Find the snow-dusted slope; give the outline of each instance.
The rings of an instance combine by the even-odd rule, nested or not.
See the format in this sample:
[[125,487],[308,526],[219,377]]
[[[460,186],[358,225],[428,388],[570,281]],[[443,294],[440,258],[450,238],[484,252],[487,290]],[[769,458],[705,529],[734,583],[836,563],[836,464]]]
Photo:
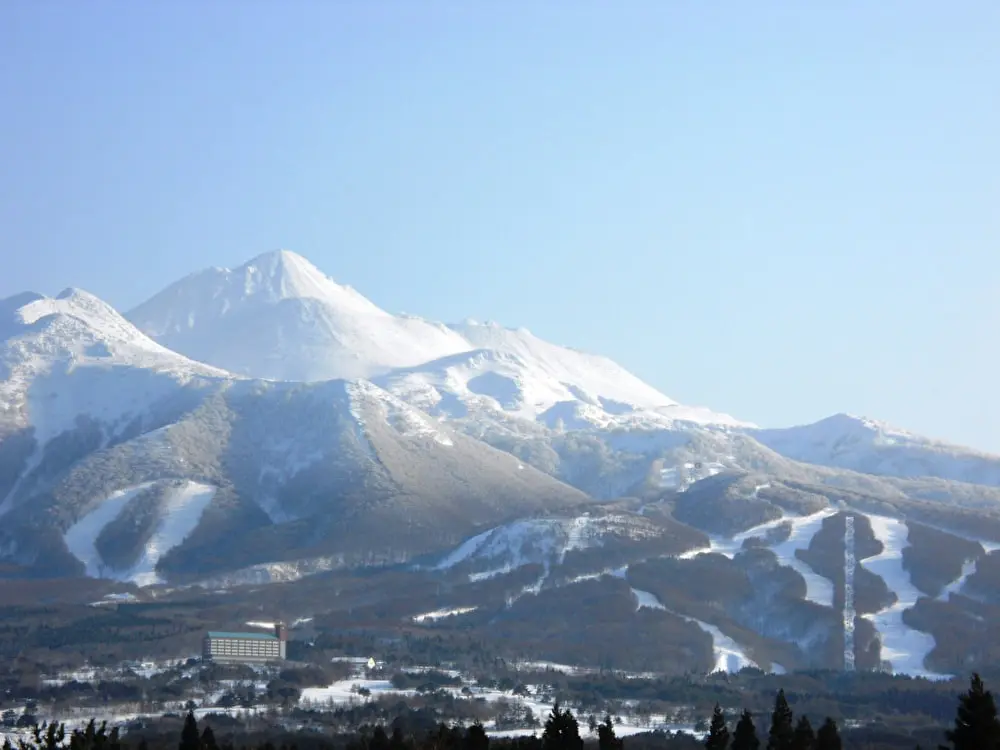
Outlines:
[[776,556],[780,564],[791,568],[801,575],[806,584],[806,600],[825,607],[832,607],[834,598],[833,584],[830,580],[818,574],[806,563],[797,556],[798,551],[807,549],[825,519],[835,514],[836,510],[831,507],[807,516],[796,516],[786,515],[774,520],[766,522],[728,538],[715,535],[710,536],[710,547],[690,551],[681,555],[680,559],[691,559],[703,554],[721,554],[731,559],[742,550],[747,540],[765,538],[768,532],[784,525],[790,526],[789,536],[783,541],[767,546]]
[[157,564],[166,553],[183,542],[196,528],[207,506],[216,492],[215,488],[194,482],[185,482],[182,486],[170,489],[163,501],[160,516],[150,536],[143,544],[138,557],[133,564],[123,569],[115,569],[104,561],[97,547],[97,540],[104,529],[119,516],[137,495],[152,485],[148,483],[114,493],[67,530],[64,540],[70,552],[85,565],[85,575],[131,582],[144,586],[161,583],[162,579],[157,572]]
[[587,513],[581,516],[528,519],[488,530],[467,540],[437,563],[436,570],[447,570],[463,564],[476,572],[470,573],[470,580],[481,580],[534,563],[542,564],[546,568],[562,563],[568,552],[601,545],[610,538],[625,538],[637,541],[651,538],[657,534],[657,530],[639,517],[622,514],[598,516]]
[[780,454],[797,461],[879,475],[903,477],[931,477],[992,486],[1000,486],[1000,457],[926,438],[876,420],[847,414],[837,414],[812,424],[778,429],[758,429],[747,431],[752,437]]
[[748,426],[732,417],[703,408],[683,406],[662,395],[608,359],[549,344],[522,330],[514,331],[494,326],[464,326],[459,329],[476,342],[488,346],[409,368],[399,369],[377,379],[378,383],[401,398],[430,413],[446,418],[479,421],[509,417],[540,423],[553,429],[660,429],[673,427],[678,423]]
[[395,316],[379,308],[350,287],[339,285],[298,255],[284,250],[260,255],[235,270],[211,268],[182,279],[127,314],[142,331],[169,348],[237,373],[268,379],[304,381],[367,377],[398,367],[413,365],[472,348],[463,337],[445,326],[410,317]]
[[903,564],[902,551],[907,546],[908,528],[902,520],[882,516],[868,515],[876,539],[883,544],[883,551],[878,555],[861,560],[860,564],[869,571],[881,577],[897,599],[895,603],[873,614],[863,616],[875,624],[880,637],[882,660],[890,665],[893,672],[932,678],[944,677],[926,669],[926,659],[935,646],[935,640],[933,636],[908,626],[903,620],[904,611],[913,607],[922,595],[913,583]]
[[218,380],[230,378],[227,373],[193,361],[168,350],[146,337],[103,301],[83,291],[70,288],[55,298],[26,294],[0,301],[0,378],[0,424],[34,427],[34,435],[39,445],[73,427],[78,416],[84,415],[115,425],[137,413],[145,412],[156,398],[195,378]]

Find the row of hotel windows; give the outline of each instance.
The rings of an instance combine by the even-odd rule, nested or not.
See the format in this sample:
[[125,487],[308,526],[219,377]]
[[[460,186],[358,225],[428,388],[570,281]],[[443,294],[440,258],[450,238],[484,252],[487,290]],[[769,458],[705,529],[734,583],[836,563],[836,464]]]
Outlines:
[[269,655],[267,654],[279,655],[279,646],[278,642],[267,642],[255,641],[251,642],[243,641],[220,641],[216,640],[211,642],[211,650],[213,653],[236,654],[251,654],[255,655],[262,654]]

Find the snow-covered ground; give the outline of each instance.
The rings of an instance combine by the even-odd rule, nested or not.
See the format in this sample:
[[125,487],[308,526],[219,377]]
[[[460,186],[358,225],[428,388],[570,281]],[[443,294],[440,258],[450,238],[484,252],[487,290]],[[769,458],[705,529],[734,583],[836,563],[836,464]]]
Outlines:
[[469,575],[470,581],[477,581],[503,574],[532,563],[538,563],[548,566],[561,564],[568,552],[602,545],[605,538],[627,536],[636,540],[648,538],[657,534],[658,530],[644,521],[624,514],[594,516],[584,514],[565,518],[542,518],[521,520],[485,531],[466,540],[437,563],[434,570],[446,570],[470,561],[483,568]]
[[767,532],[785,524],[790,525],[791,531],[787,540],[770,546],[781,564],[793,569],[803,577],[806,583],[806,599],[822,606],[832,607],[834,595],[833,582],[818,574],[807,564],[796,556],[797,551],[807,549],[825,519],[837,513],[836,509],[828,508],[807,516],[786,516],[760,524],[729,538],[710,534],[710,546],[679,554],[679,559],[690,559],[706,553],[721,554],[731,559],[742,550],[745,540],[765,537]]
[[748,666],[758,666],[733,639],[723,633],[719,628],[692,617],[682,615],[666,608],[658,598],[652,593],[632,588],[632,592],[637,600],[637,609],[647,608],[667,611],[695,624],[701,629],[712,637],[715,662],[713,672],[724,672],[735,673]]
[[964,562],[960,576],[957,579],[946,586],[941,592],[938,597],[939,600],[946,601],[950,598],[951,594],[956,594],[960,593],[968,579],[977,571],[978,559],[973,558]]
[[149,488],[152,483],[144,483],[125,490],[120,490],[107,497],[93,510],[81,518],[66,531],[64,540],[70,552],[85,565],[85,574],[90,577],[103,577],[105,565],[96,546],[96,541],[102,530],[120,514],[131,499],[144,490]]
[[431,622],[468,613],[475,611],[478,608],[474,606],[467,606],[448,609],[441,609],[416,615],[412,618],[415,623]]
[[[357,675],[325,687],[305,688],[300,698],[300,705],[321,707],[362,704],[389,695],[403,697],[417,695],[415,690],[394,688],[389,680],[367,678],[361,665],[367,660],[362,657],[347,659],[358,666]],[[442,688],[459,699],[483,701],[492,704],[502,700],[518,704],[530,710],[539,727],[497,728],[492,720],[485,723],[488,734],[495,737],[511,737],[540,734],[542,725],[553,708],[553,702],[539,693],[545,692],[545,685],[527,685],[528,695],[523,695],[484,687],[463,679],[463,685]],[[625,715],[615,728],[616,734],[622,736],[657,730],[694,733],[694,723],[679,722],[676,716],[657,715],[639,718]],[[535,671],[550,671],[572,674],[581,674],[580,668],[548,662],[525,662],[518,664],[519,668]],[[581,736],[591,735],[581,712],[577,710]],[[410,673],[433,670],[431,667],[409,667],[404,670]],[[446,672],[452,676],[459,676],[459,672]]]
[[908,544],[908,528],[904,522],[893,518],[875,515],[868,515],[875,538],[883,544],[884,549],[880,554],[861,560],[860,564],[867,570],[881,577],[898,599],[894,604],[873,614],[865,614],[865,618],[873,622],[880,635],[882,660],[890,664],[894,672],[935,679],[948,679],[951,675],[942,675],[928,670],[925,665],[926,656],[935,648],[935,641],[933,636],[910,627],[902,621],[903,612],[912,607],[923,594],[914,586],[907,571],[903,568],[902,551]]
[[190,481],[176,488],[171,488],[162,503],[159,521],[151,536],[144,545],[138,559],[130,568],[123,570],[112,569],[105,563],[96,547],[96,542],[103,529],[123,512],[130,501],[152,484],[146,483],[114,493],[69,528],[64,536],[68,550],[86,566],[86,576],[106,578],[148,586],[163,582],[156,570],[157,564],[166,553],[183,542],[199,523],[203,513],[214,496],[216,488]]

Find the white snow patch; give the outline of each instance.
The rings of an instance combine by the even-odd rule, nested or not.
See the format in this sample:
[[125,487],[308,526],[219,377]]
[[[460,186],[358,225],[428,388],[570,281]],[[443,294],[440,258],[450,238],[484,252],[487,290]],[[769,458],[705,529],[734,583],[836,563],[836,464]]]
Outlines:
[[417,615],[412,618],[415,623],[432,622],[442,619],[460,615],[472,612],[478,609],[476,606],[467,606],[448,609],[441,609]]
[[258,256],[237,269],[208,269],[180,280],[127,315],[141,330],[171,349],[230,370],[265,379],[299,381],[324,381],[341,378],[368,378],[395,368],[414,365],[475,348],[460,334],[443,325],[408,316],[395,316],[381,309],[352,288],[334,282],[303,257],[281,249]]
[[792,528],[788,539],[769,547],[782,565],[792,568],[802,576],[806,583],[806,600],[823,606],[832,607],[834,590],[830,580],[818,574],[807,564],[796,556],[796,551],[807,549],[826,518],[839,512],[829,508],[807,516],[786,516],[763,523],[728,538],[715,535],[710,537],[710,547],[686,551],[677,559],[689,559],[708,553],[721,554],[731,559],[742,550],[745,540],[763,537],[767,532],[788,523]]
[[908,528],[903,521],[893,518],[875,515],[868,515],[875,538],[883,544],[883,551],[878,555],[861,560],[860,564],[867,570],[881,577],[898,599],[894,604],[876,613],[862,615],[874,624],[879,634],[882,648],[882,660],[890,665],[893,672],[934,679],[947,679],[951,676],[932,672],[925,667],[926,658],[936,645],[933,636],[910,627],[903,622],[903,612],[912,607],[923,594],[913,585],[908,572],[903,568],[902,551],[908,544]]
[[944,601],[948,600],[951,594],[957,594],[961,592],[970,576],[974,574],[977,569],[978,559],[974,558],[964,562],[960,576],[957,579],[946,586],[939,595],[938,599]]
[[731,638],[723,633],[719,628],[692,617],[687,616],[670,610],[652,593],[632,588],[632,592],[637,600],[637,610],[645,608],[666,611],[695,624],[712,637],[715,662],[713,672],[724,672],[735,673],[748,666],[757,666],[755,662],[749,658],[744,650]]
[[96,546],[96,541],[102,530],[122,512],[129,501],[139,493],[151,486],[151,482],[115,492],[103,501],[92,511],[81,518],[66,531],[64,540],[70,552],[85,565],[85,576],[103,579],[106,567]]
[[162,579],[156,572],[156,565],[167,552],[182,543],[198,524],[204,511],[214,496],[216,488],[187,480],[181,487],[171,490],[164,499],[161,508],[161,519],[145,545],[136,563],[126,570],[113,570],[102,559],[95,543],[103,529],[123,512],[129,501],[152,484],[148,483],[112,494],[95,509],[76,522],[65,534],[65,541],[70,552],[85,564],[87,576],[133,582],[141,587],[162,583]]

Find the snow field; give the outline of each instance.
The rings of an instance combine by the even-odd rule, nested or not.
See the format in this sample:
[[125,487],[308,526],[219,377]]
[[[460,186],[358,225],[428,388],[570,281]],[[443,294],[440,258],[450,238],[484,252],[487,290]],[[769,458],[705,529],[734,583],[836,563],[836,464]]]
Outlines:
[[912,607],[923,595],[912,583],[908,572],[903,568],[902,551],[908,544],[908,529],[905,522],[892,518],[875,515],[868,515],[875,538],[883,544],[884,550],[878,555],[860,560],[860,564],[867,570],[881,577],[898,599],[894,604],[876,613],[862,615],[874,624],[880,636],[882,648],[882,660],[890,664],[894,672],[932,679],[948,679],[952,676],[935,673],[926,669],[925,660],[936,644],[932,635],[914,629],[906,625],[902,619],[904,611]]
[[113,570],[108,568],[96,547],[96,541],[104,528],[118,517],[135,496],[153,484],[147,483],[114,493],[103,501],[98,507],[81,518],[66,531],[64,538],[69,551],[86,566],[86,575],[97,578],[109,578],[142,586],[154,585],[163,582],[156,572],[156,566],[165,554],[182,543],[196,527],[216,491],[215,487],[188,481],[181,486],[170,491],[163,501],[160,521],[145,544],[136,562],[126,570]]
[[828,508],[808,516],[786,516],[760,524],[729,538],[710,535],[710,547],[688,551],[680,555],[677,559],[690,559],[708,553],[721,554],[731,559],[741,551],[746,540],[761,537],[769,531],[787,523],[792,526],[789,539],[769,547],[775,554],[781,564],[798,572],[806,582],[806,600],[827,607],[832,607],[834,595],[833,582],[818,574],[794,554],[798,551],[807,549],[812,539],[819,530],[824,519],[835,514],[836,510]]
[[[361,664],[368,662],[364,657],[352,658],[346,657],[342,659],[359,665],[357,676],[336,682],[328,686],[307,688],[301,694],[300,705],[304,707],[317,706],[355,705],[375,700],[381,696],[416,696],[416,690],[396,690],[389,680],[366,678]],[[541,725],[553,708],[553,704],[538,697],[539,685],[527,685],[531,694],[527,696],[516,696],[511,693],[483,687],[465,681],[463,685],[442,688],[463,700],[484,700],[489,703],[505,700],[518,703],[530,709]],[[646,717],[640,720],[635,717],[623,717],[623,724],[616,724],[615,730],[619,737],[655,730],[693,732],[694,724],[678,722],[675,717],[663,715]],[[547,662],[522,662],[517,666],[527,669],[552,671],[568,674],[578,674],[588,671],[575,667]],[[541,726],[534,728],[497,729],[492,721],[485,724],[488,735],[495,737],[507,737],[528,736],[541,733]],[[428,667],[408,667],[402,670],[408,673],[424,671],[443,671],[453,676],[462,676],[456,672]],[[591,737],[584,714],[571,707],[577,715],[582,736]],[[361,694],[362,689],[369,695]]]

